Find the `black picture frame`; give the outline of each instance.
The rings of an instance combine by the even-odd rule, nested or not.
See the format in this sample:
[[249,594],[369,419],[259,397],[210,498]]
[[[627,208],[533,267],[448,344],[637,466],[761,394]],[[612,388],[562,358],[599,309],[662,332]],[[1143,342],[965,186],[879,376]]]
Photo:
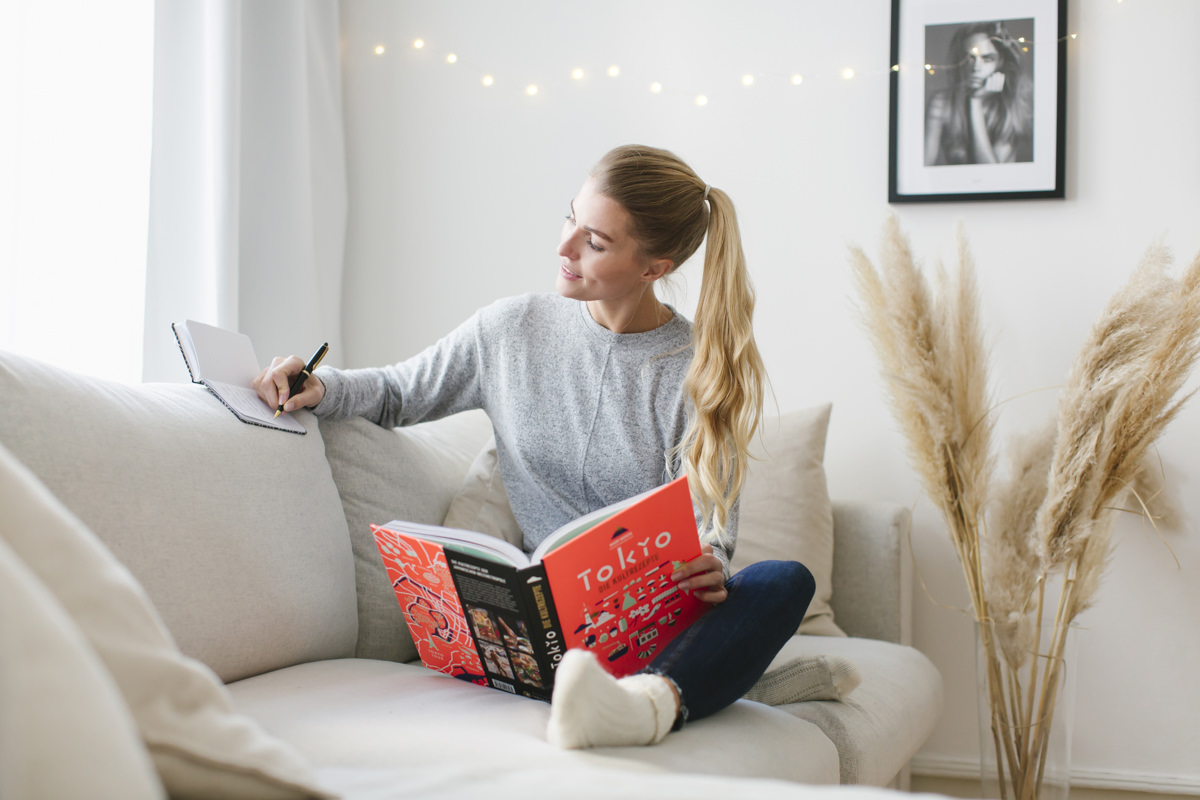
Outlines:
[[[1064,198],[1067,0],[892,0],[888,201],[892,203],[1057,199]],[[972,133],[987,130],[986,137]]]

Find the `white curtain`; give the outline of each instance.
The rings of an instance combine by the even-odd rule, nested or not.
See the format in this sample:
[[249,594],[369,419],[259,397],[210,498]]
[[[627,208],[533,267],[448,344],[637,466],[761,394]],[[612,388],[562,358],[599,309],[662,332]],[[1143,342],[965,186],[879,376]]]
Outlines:
[[242,331],[250,336],[263,366],[273,356],[295,353],[306,359],[324,341],[331,343],[327,364],[338,364],[341,350],[341,284],[347,201],[339,57],[338,4],[333,0],[157,0],[155,24],[154,97],[143,378],[156,381],[186,380],[187,374],[169,325],[188,318]]

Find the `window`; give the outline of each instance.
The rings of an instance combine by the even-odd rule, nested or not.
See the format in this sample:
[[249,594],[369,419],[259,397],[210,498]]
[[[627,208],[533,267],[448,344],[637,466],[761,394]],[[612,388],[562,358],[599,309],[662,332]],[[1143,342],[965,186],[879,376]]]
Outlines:
[[154,14],[154,0],[43,0],[9,4],[0,13],[0,240],[0,348],[90,374],[132,382],[140,381],[150,163]]

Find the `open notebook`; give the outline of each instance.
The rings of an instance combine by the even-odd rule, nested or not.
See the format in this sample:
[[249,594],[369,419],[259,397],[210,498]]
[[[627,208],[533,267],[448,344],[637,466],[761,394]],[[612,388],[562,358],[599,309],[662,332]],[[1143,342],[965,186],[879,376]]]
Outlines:
[[173,323],[172,327],[193,382],[204,385],[239,419],[247,423],[305,435],[305,428],[288,413],[274,418],[275,410],[263,401],[252,387],[252,382],[260,370],[251,340],[244,334],[194,321],[188,320],[181,323]]

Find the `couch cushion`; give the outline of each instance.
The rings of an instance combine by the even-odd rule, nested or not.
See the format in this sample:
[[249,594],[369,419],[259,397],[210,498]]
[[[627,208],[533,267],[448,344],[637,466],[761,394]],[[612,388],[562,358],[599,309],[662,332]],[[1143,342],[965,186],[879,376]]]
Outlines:
[[349,798],[369,798],[373,800],[406,800],[417,793],[424,800],[462,800],[468,798],[531,800],[542,798],[581,800],[613,800],[617,798],[652,798],[656,800],[696,800],[700,798],[719,798],[726,800],[948,800],[944,795],[904,793],[874,787],[805,785],[776,779],[690,775],[644,771],[615,772],[602,759],[594,763],[543,766],[520,763],[506,765],[488,772],[462,772],[455,775],[452,783],[438,774],[417,771],[358,768],[329,768],[321,770],[322,778]]
[[[229,687],[237,707],[292,744],[321,770],[331,768],[400,769],[415,788],[430,789],[430,784],[453,787],[475,776],[504,776],[515,769],[563,772],[600,765],[613,772],[614,783],[648,772],[776,778],[810,784],[838,782],[838,756],[829,739],[811,724],[780,709],[742,700],[713,716],[689,724],[656,746],[567,751],[552,746],[545,741],[550,705],[467,683],[414,665],[362,660],[341,660],[303,665],[237,682]],[[563,786],[543,786],[534,796],[557,797],[572,796]]]
[[[266,734],[249,718],[233,713],[227,691],[209,668],[179,652],[145,594],[131,574],[76,517],[64,508],[36,478],[0,446],[0,539],[55,599],[81,632],[118,689],[171,797],[259,798],[264,797],[323,797],[304,763],[290,748]],[[38,665],[52,673],[64,663],[56,660]],[[113,725],[113,736],[121,735],[121,726]]]
[[243,424],[203,387],[190,384],[127,385],[86,377],[7,353],[0,353],[0,397],[4,397],[4,413],[0,415],[0,441],[40,478],[62,502],[95,532],[144,587],[183,652],[203,660],[226,681],[299,662],[352,655],[357,631],[353,567],[345,520],[312,415],[297,414],[310,433],[304,436]]
[[614,770],[606,758],[592,762],[560,764],[531,764],[521,761],[491,767],[487,772],[460,769],[451,775],[440,769],[327,768],[320,770],[321,779],[349,798],[369,798],[373,800],[407,800],[417,795],[423,800],[463,800],[467,798],[485,798],[489,800],[613,800],[629,798],[651,798],[655,800],[695,800],[714,797],[724,800],[947,800],[944,796],[903,794],[871,787],[819,786],[765,778],[729,777],[707,774],[688,775],[647,770]]
[[448,527],[485,533],[508,542],[519,548],[524,548],[523,534],[512,512],[498,467],[498,455],[494,434],[478,454],[464,478],[461,486],[453,498],[442,524]]
[[358,634],[355,653],[358,657],[400,661],[416,660],[417,654],[370,529],[371,524],[384,524],[396,519],[439,524],[445,516],[453,495],[491,426],[483,412],[471,412],[435,422],[388,430],[361,418],[321,421],[328,461],[341,498],[352,544],[357,588]]
[[816,581],[816,592],[799,629],[800,633],[833,636],[845,635],[835,623],[831,606],[834,539],[832,509],[823,462],[831,405],[824,404],[764,420],[760,437],[755,442],[742,495],[737,546],[732,562],[735,571],[761,560],[776,559],[799,561],[807,566]]
[[842,701],[810,701],[775,707],[816,724],[834,743],[839,751],[841,782],[884,786],[890,783],[932,733],[940,716],[942,705],[942,679],[936,668],[926,656],[913,648],[888,642],[859,638],[803,636],[794,636],[772,663],[771,669],[797,657],[821,656],[846,659],[855,665],[862,682]]
[[[0,710],[0,797],[125,798],[132,800],[166,796],[126,705],[110,674],[65,610],[0,536]],[[5,520],[9,519],[9,497],[5,496]]]

